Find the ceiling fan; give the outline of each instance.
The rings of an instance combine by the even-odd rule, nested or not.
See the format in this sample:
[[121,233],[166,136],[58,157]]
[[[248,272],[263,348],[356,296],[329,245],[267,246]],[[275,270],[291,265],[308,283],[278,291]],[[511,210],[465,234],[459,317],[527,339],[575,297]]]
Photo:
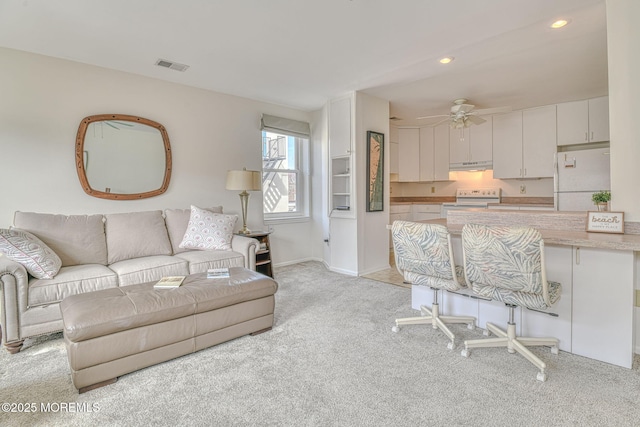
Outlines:
[[447,117],[444,119],[432,125],[435,126],[450,120],[450,127],[459,129],[470,126],[473,124],[479,125],[487,121],[479,116],[492,114],[503,113],[511,111],[511,107],[500,107],[476,110],[474,105],[468,104],[468,100],[463,98],[454,100],[449,114],[437,115],[418,117],[415,119],[426,119],[442,117]]

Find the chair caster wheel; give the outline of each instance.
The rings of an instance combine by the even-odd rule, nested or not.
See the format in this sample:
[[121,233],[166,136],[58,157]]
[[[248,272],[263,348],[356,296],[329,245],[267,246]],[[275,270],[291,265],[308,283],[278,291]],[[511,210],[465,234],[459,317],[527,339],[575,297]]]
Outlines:
[[551,353],[555,355],[558,355],[559,354],[559,350],[557,346],[552,346],[551,349]]
[[453,350],[454,346],[454,343],[453,342],[449,342],[447,345],[447,347],[449,350]]
[[468,358],[470,355],[470,351],[467,349],[463,349],[461,352],[461,356]]
[[543,372],[539,372],[536,378],[538,381],[545,382],[547,378],[547,374]]
[[482,333],[483,333],[484,336],[490,336],[490,331],[488,329],[484,329]]
[[474,323],[471,323],[467,324],[467,329],[472,330],[476,329],[475,328],[475,324]]
[[392,332],[397,333],[399,331],[399,327],[398,326],[394,326],[391,328]]

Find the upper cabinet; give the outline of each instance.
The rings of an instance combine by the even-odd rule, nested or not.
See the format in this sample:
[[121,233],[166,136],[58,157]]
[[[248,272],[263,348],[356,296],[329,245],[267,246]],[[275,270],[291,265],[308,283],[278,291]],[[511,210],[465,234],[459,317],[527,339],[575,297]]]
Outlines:
[[417,128],[402,128],[398,130],[398,150],[399,168],[398,173],[400,182],[418,182],[420,179],[420,130]]
[[[390,158],[390,174],[398,174],[399,170],[399,161],[398,157],[399,153],[398,134],[398,130],[395,126],[390,126],[389,134],[390,134],[389,154]],[[393,178],[390,179],[393,181]]]
[[557,146],[597,142],[609,141],[609,119],[608,96],[586,100],[557,104]]
[[523,178],[530,178],[553,177],[554,173],[554,155],[556,151],[556,105],[540,107],[524,110],[522,122],[523,124]]
[[445,124],[436,127],[410,128],[402,128],[398,130],[399,148],[399,182],[421,182],[444,181],[449,179],[449,126]]
[[522,174],[522,111],[515,111],[510,113],[493,116],[493,178],[521,178]]
[[331,101],[329,115],[329,131],[330,153],[331,157],[346,156],[350,156],[352,149],[352,129],[351,104],[352,100],[350,96]]
[[450,168],[453,170],[467,168],[473,168],[467,163],[478,163],[482,166],[490,166],[492,161],[492,143],[493,137],[492,116],[485,117],[486,122],[479,125],[473,125],[469,128],[457,129],[451,129],[449,141],[450,155]]
[[553,177],[556,125],[556,105],[542,107],[493,116],[493,178],[532,178]]

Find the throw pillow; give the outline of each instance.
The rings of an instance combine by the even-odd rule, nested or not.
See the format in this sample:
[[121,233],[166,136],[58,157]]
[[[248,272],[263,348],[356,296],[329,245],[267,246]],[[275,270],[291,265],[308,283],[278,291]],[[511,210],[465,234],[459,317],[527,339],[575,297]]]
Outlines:
[[235,225],[238,219],[238,215],[228,215],[216,213],[191,205],[191,213],[186,232],[179,246],[180,248],[205,250],[209,249],[226,250],[231,250],[231,242]]
[[52,279],[58,272],[61,266],[61,259],[50,248],[34,235],[25,231],[14,228],[9,229],[0,229],[0,251],[9,258],[23,265],[30,274],[39,279]]

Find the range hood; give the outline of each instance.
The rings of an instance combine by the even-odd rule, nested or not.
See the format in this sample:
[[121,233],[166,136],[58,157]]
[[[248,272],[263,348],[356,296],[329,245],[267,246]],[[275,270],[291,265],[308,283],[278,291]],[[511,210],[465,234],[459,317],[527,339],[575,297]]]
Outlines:
[[493,169],[492,161],[486,161],[480,161],[474,162],[472,161],[466,162],[450,163],[449,168],[450,171],[459,171],[482,170]]

